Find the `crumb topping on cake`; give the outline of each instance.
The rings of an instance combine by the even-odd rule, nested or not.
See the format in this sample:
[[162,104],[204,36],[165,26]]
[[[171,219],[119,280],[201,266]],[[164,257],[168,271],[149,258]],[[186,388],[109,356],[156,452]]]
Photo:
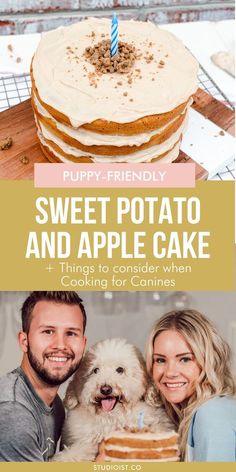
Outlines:
[[115,56],[111,56],[111,43],[110,39],[106,39],[108,40],[103,40],[93,46],[86,48],[84,54],[85,58],[93,65],[94,65],[97,72],[102,74],[118,72],[122,74],[127,73],[131,70],[137,57],[137,53],[135,47],[131,44],[124,42],[120,41],[118,47],[118,52]]

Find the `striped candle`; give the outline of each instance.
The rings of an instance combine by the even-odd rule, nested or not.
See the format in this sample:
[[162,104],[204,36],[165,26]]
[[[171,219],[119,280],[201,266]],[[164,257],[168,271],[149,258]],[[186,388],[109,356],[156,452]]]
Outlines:
[[144,427],[144,411],[140,411],[138,415],[138,428],[141,429]]
[[115,14],[114,13],[112,18],[111,33],[111,56],[115,56],[118,52],[118,20]]

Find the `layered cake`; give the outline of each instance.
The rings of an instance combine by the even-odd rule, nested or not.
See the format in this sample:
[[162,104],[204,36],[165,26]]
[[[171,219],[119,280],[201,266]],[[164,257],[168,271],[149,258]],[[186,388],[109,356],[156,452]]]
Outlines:
[[178,449],[178,435],[174,432],[162,433],[158,434],[146,431],[144,427],[144,430],[139,431],[135,429],[134,430],[118,431],[105,438],[105,461],[149,461],[156,462],[177,461],[179,460]]
[[32,62],[31,74],[32,78],[32,102],[42,150],[48,159],[53,162],[93,162],[102,163],[127,162],[132,163],[157,161],[170,162],[177,158],[182,135],[186,127],[188,110],[192,102],[192,97],[197,88],[197,77],[198,65],[196,60],[177,38],[150,22],[126,21],[119,21],[119,30],[118,53],[111,57],[111,20],[90,18],[75,24],[47,32],[43,35]]

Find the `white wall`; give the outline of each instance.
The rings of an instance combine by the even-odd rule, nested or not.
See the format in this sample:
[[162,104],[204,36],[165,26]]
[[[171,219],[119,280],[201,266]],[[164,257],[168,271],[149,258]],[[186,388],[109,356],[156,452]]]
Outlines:
[[[123,336],[143,350],[148,333],[154,321],[170,308],[169,297],[173,297],[173,292],[161,293],[161,301],[154,300],[156,292],[113,292],[111,300],[109,291],[107,297],[104,302],[104,292],[84,292],[80,294],[84,300],[88,317],[88,326],[87,331],[88,345],[105,338]],[[20,308],[28,292],[0,292],[0,376],[18,366],[22,357],[17,343],[17,333],[20,327]],[[236,292],[188,292],[187,296],[190,298],[190,307],[199,310],[212,320],[224,338],[230,342],[234,357],[234,369],[236,373],[236,318],[235,314],[236,298]]]

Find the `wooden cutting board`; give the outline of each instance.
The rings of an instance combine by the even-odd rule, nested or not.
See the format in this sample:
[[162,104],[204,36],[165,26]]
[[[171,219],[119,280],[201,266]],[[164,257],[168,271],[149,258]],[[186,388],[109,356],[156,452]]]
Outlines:
[[[33,179],[34,171],[34,163],[39,163],[48,162],[44,156],[39,145],[30,99],[29,99],[1,113],[0,114],[0,141],[9,135],[13,139],[13,145],[8,150],[0,151],[0,179],[21,180]],[[202,90],[198,88],[193,106],[196,110],[226,131],[234,136],[234,112],[223,104]],[[197,163],[196,165],[196,180],[202,180],[207,178],[207,171]],[[193,163],[194,161],[181,151],[179,157],[175,162]],[[24,163],[24,156],[29,163]]]

